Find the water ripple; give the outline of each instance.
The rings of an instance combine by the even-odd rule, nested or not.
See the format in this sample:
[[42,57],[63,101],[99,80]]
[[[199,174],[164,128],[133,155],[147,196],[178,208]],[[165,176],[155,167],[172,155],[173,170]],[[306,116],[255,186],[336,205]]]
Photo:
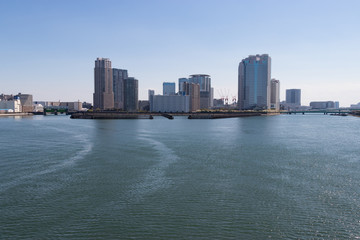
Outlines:
[[[81,149],[75,153],[76,154],[71,157],[56,161],[57,163],[49,166],[45,169],[41,170],[37,169],[36,171],[29,174],[18,177],[14,180],[0,184],[0,192],[4,192],[11,188],[28,181],[39,176],[53,173],[72,166],[78,161],[82,159],[91,152],[93,147],[93,143],[88,140],[88,136],[82,134],[78,134],[71,137],[75,138],[77,143],[80,143]],[[55,128],[53,129],[65,133],[69,134],[72,132],[61,129]]]
[[148,169],[144,176],[142,180],[133,186],[131,188],[129,195],[133,198],[139,199],[146,195],[150,194],[161,189],[168,188],[171,184],[171,179],[167,178],[165,173],[167,168],[172,164],[178,161],[179,157],[175,154],[173,150],[168,147],[163,143],[154,139],[154,138],[147,134],[142,134],[138,136],[138,140],[145,142],[153,148],[157,153],[158,157],[155,159],[150,159],[158,162],[149,169]]

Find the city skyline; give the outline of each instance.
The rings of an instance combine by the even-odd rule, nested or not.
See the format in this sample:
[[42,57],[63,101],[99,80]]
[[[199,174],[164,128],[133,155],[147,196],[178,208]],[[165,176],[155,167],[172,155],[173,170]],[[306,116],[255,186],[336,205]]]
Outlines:
[[[39,0],[29,1],[14,1],[0,2],[0,22],[4,38],[0,39],[2,53],[0,75],[3,93],[14,94],[19,92],[33,94],[35,100],[87,101],[92,103],[93,85],[93,59],[99,57],[110,58],[116,67],[127,69],[140,81],[139,90],[139,99],[146,100],[148,89],[154,89],[156,93],[162,92],[162,82],[177,82],[179,78],[186,77],[190,74],[205,73],[211,75],[215,98],[220,98],[218,90],[229,89],[231,95],[237,96],[237,67],[239,62],[251,54],[269,54],[272,58],[272,75],[281,81],[280,100],[285,101],[285,89],[302,89],[302,105],[308,105],[312,101],[339,101],[342,108],[359,102],[360,74],[357,68],[358,43],[360,39],[360,33],[356,30],[360,22],[360,17],[356,10],[360,7],[359,1],[347,1],[346,4],[335,1],[303,1],[299,2],[277,1],[195,1],[106,1],[108,4],[99,4],[95,1],[70,1],[52,2]],[[117,9],[127,9],[118,15]],[[138,18],[130,17],[137,12]]]

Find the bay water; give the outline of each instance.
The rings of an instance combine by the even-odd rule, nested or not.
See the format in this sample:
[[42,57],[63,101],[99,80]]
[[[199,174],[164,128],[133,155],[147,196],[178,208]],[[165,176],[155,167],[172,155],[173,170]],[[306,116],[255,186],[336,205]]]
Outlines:
[[310,114],[305,115],[286,115],[207,120],[189,120],[184,117],[177,117],[173,120],[157,117],[152,120],[89,120],[71,119],[67,116],[0,117],[0,239],[356,239],[360,237],[360,118]]

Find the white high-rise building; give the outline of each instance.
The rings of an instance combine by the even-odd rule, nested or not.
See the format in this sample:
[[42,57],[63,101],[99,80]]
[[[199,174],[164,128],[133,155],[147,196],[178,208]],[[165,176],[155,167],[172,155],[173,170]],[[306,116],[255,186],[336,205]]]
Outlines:
[[280,81],[275,79],[271,79],[271,85],[270,90],[271,94],[270,99],[270,108],[274,110],[279,111],[280,109]]

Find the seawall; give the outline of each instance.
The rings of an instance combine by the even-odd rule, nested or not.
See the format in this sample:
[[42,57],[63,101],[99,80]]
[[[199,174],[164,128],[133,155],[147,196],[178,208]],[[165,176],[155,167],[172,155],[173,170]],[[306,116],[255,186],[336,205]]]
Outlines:
[[[132,113],[104,111],[105,112],[79,112],[71,114],[71,119],[153,119],[153,116],[164,116],[164,113],[144,113],[140,112]],[[171,116],[186,116],[190,119],[213,119],[226,118],[245,117],[256,116],[267,115],[267,112],[231,112],[227,113],[219,112],[200,112],[198,113],[167,113],[166,116],[167,118],[172,119]]]
[[30,116],[34,114],[32,113],[0,113],[0,117],[4,117],[15,116]]

